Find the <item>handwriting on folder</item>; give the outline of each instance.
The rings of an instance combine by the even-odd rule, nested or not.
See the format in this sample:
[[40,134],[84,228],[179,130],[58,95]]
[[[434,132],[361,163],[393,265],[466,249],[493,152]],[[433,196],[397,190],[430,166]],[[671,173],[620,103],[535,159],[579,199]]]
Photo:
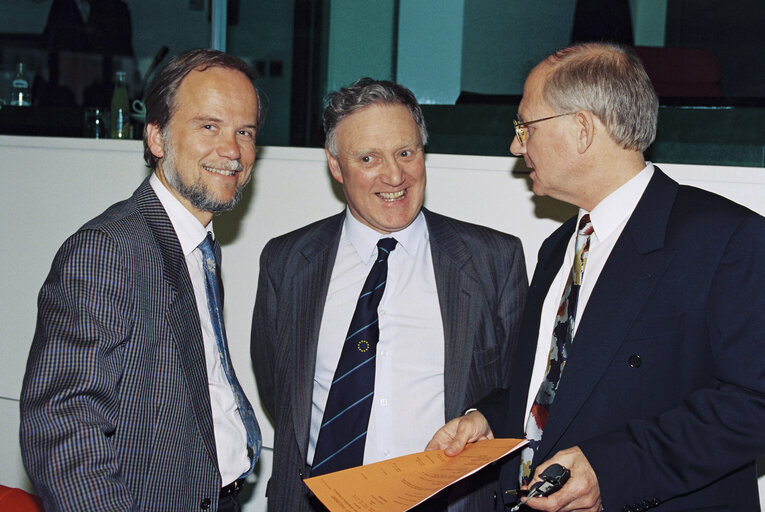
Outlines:
[[454,457],[448,457],[440,450],[417,453],[307,479],[303,481],[330,512],[403,512],[421,503],[450,485],[476,472],[487,465],[525,446],[528,441],[519,439],[496,439],[481,441],[467,446],[463,452]]

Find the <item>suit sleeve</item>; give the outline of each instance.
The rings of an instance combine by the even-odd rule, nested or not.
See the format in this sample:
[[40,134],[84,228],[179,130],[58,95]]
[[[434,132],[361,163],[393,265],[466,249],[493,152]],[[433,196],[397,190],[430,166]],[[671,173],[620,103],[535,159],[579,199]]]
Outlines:
[[471,404],[469,408],[476,408],[485,416],[496,437],[517,437],[518,433],[510,429],[511,421],[508,417],[508,406],[510,386],[514,379],[518,363],[521,323],[528,290],[528,280],[525,263],[525,259],[520,240],[514,238],[507,243],[502,245],[496,258],[497,276],[505,276],[504,280],[499,288],[497,314],[503,330],[503,342],[500,356],[502,364],[501,371],[501,379],[496,387],[478,401]]
[[275,288],[270,275],[269,256],[271,252],[268,243],[261,254],[257,292],[253,315],[251,335],[251,357],[261,402],[270,416],[274,418],[275,410],[274,393],[275,395],[274,376],[275,354],[277,339],[276,333],[277,327],[277,302]]
[[128,276],[116,245],[103,233],[96,231],[80,231],[68,240],[60,249],[39,295],[37,325],[22,387],[20,440],[24,464],[47,510],[131,510],[133,501],[125,484],[114,446],[109,440],[116,429],[127,427],[116,423],[120,406],[119,388],[121,373],[123,344],[129,339],[133,314]]
[[661,501],[696,490],[751,462],[765,450],[765,344],[762,339],[765,328],[765,223],[760,216],[752,215],[744,218],[730,238],[714,273],[705,311],[701,317],[706,319],[705,331],[708,339],[698,339],[699,350],[711,350],[714,363],[713,385],[695,391],[679,406],[651,419],[630,421],[620,430],[595,437],[579,444],[597,474],[606,510],[621,509],[625,498],[638,493]]
[[516,354],[520,330],[520,326],[528,288],[528,279],[525,262],[525,258],[520,240],[514,238],[509,245],[506,257],[502,259],[500,267],[501,271],[506,272],[507,277],[500,291],[500,298],[498,306],[498,314],[507,340],[502,345],[501,361],[503,362],[501,383],[503,387],[509,386],[512,372],[512,362]]

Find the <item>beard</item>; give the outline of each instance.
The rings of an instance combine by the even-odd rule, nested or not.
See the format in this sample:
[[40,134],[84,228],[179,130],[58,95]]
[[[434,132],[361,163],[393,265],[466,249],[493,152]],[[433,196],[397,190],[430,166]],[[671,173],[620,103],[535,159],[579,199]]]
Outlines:
[[[169,186],[176,190],[179,194],[190,202],[192,206],[199,210],[214,213],[228,211],[234,208],[241,198],[242,192],[252,177],[252,172],[247,180],[237,187],[232,198],[226,201],[215,197],[201,178],[189,184],[184,183],[177,168],[175,148],[168,131],[163,137],[163,146],[164,158],[162,164],[162,169]],[[222,164],[218,163],[210,167],[222,168],[232,171],[240,172],[244,169],[239,161],[228,161]],[[206,165],[203,161],[202,165]]]

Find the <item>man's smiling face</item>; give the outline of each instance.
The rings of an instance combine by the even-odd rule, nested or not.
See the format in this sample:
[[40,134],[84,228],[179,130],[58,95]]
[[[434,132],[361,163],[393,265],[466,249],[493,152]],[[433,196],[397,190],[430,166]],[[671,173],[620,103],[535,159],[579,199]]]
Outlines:
[[231,209],[236,203],[244,187],[249,181],[255,160],[255,147],[258,107],[255,89],[247,77],[239,71],[214,66],[203,71],[193,70],[181,83],[176,94],[172,117],[163,134],[153,125],[149,125],[149,142],[152,152],[160,158],[157,175],[178,199],[204,224],[208,224],[214,212]]
[[401,104],[372,104],[347,116],[338,123],[336,130],[338,154],[334,155],[327,151],[328,164],[333,177],[341,184],[351,213],[356,219],[380,233],[387,234],[402,230],[413,222],[423,205],[426,176],[423,146],[419,129],[407,107]]

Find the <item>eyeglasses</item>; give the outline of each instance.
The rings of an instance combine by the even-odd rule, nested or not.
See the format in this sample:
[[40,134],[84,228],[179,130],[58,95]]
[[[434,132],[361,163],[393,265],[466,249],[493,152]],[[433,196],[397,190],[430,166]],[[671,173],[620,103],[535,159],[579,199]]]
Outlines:
[[513,119],[513,123],[515,131],[516,136],[520,144],[523,145],[526,143],[529,137],[529,131],[526,126],[536,123],[561,117],[575,114],[577,112],[570,112],[547,117],[526,122],[523,122],[518,119]]

